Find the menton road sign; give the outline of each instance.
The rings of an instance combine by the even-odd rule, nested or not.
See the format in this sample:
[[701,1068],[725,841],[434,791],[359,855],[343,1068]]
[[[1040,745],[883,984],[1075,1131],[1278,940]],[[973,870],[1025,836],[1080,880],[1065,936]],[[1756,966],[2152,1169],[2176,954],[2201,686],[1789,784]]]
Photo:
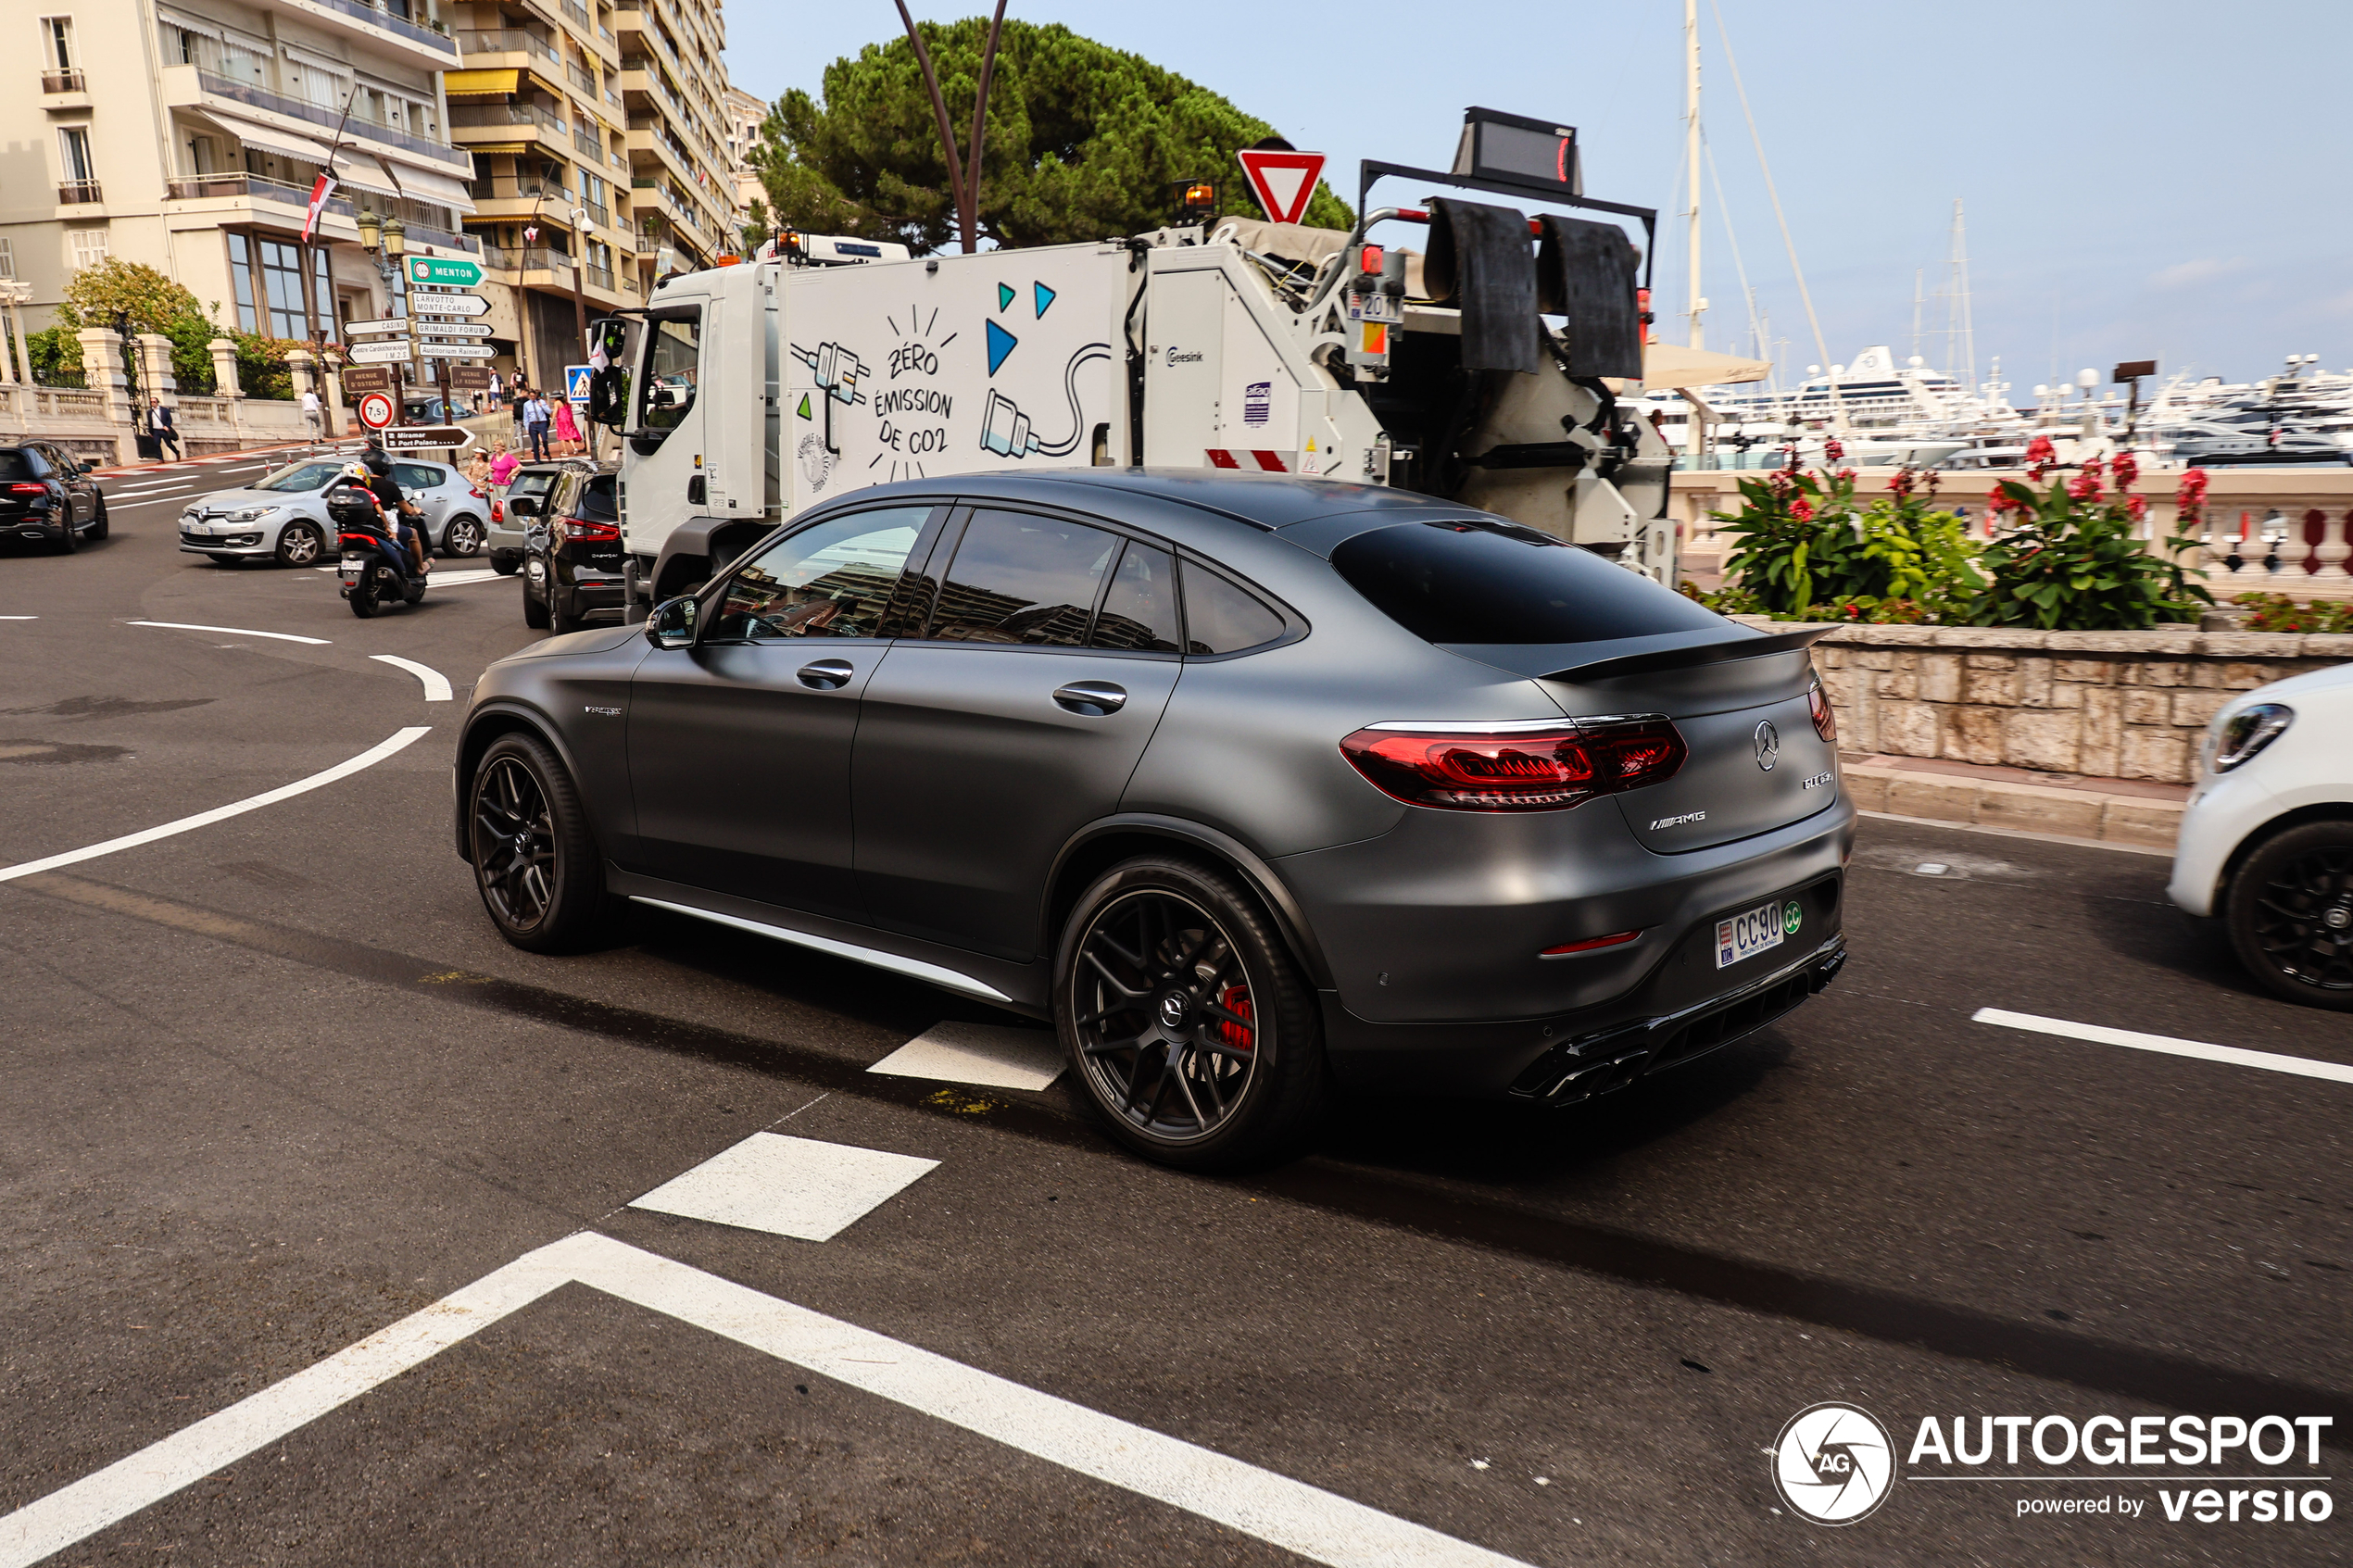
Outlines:
[[405,258],[409,282],[414,284],[445,285],[471,288],[483,282],[484,270],[480,264],[469,258],[411,256]]

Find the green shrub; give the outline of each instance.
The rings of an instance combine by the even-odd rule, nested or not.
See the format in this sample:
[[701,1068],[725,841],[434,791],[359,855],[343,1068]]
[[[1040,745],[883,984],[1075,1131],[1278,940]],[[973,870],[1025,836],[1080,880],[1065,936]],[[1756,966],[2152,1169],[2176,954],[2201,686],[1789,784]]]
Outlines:
[[[1969,620],[1980,626],[2022,626],[2046,630],[2133,630],[2195,618],[2201,605],[2214,602],[2207,589],[2188,583],[2180,566],[2151,552],[2136,533],[2146,509],[2142,497],[2129,493],[2138,470],[2128,454],[2116,459],[2114,492],[2103,487],[2103,464],[2094,458],[2065,483],[2054,480],[2045,494],[2016,480],[1995,485],[1988,505],[2010,525],[1982,555],[1989,583],[1974,602]],[[2174,535],[2162,542],[2177,554],[2196,541]],[[2040,462],[2028,472],[2038,482],[2044,470]]]
[[2286,594],[2252,592],[2237,595],[2232,602],[2253,609],[2246,627],[2254,632],[2298,633],[2353,633],[2353,603],[2319,601],[2300,605]]
[[[1923,488],[1906,470],[1898,473],[1888,494],[1858,507],[1853,470],[1803,472],[1784,468],[1760,480],[1740,480],[1741,509],[1715,517],[1738,542],[1723,565],[1759,610],[1785,620],[1840,620],[1907,622],[1961,620],[1984,582],[1974,564],[1978,550],[1957,515],[1935,508],[1933,475]],[[1841,454],[1833,442],[1831,461]]]

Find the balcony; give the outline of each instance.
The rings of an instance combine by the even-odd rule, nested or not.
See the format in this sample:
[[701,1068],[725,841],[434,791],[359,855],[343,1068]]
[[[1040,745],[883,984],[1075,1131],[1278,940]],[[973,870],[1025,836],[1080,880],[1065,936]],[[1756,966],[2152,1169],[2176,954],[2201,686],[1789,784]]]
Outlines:
[[610,269],[591,265],[585,269],[585,276],[588,286],[612,293],[615,289],[615,277]]
[[[462,149],[357,118],[346,123],[339,108],[316,105],[212,74],[195,66],[170,66],[161,73],[168,103],[174,107],[201,107],[202,98],[218,98],[256,110],[281,115],[333,131],[339,127],[363,145],[371,142],[401,148],[436,163],[447,164],[461,173],[470,168],[471,157]],[[183,73],[193,79],[195,94],[187,94]]]
[[42,92],[46,94],[84,93],[87,89],[84,75],[80,69],[44,69],[42,73]]
[[332,12],[389,33],[404,42],[434,51],[445,65],[457,52],[457,46],[447,35],[411,20],[381,5],[369,4],[367,0],[299,0],[287,8],[302,12],[317,8]]
[[575,89],[592,98],[597,94],[598,85],[596,77],[577,62],[567,59],[563,63],[568,79]]
[[561,9],[563,16],[585,32],[594,35],[598,31],[586,8],[573,0],[561,0]]
[[523,55],[535,62],[543,60],[551,64],[561,64],[562,56],[551,39],[522,29],[460,30],[454,36],[461,52],[472,64],[489,64],[471,59],[477,55]]
[[94,179],[58,182],[58,204],[71,206],[98,204],[103,202],[101,182]]

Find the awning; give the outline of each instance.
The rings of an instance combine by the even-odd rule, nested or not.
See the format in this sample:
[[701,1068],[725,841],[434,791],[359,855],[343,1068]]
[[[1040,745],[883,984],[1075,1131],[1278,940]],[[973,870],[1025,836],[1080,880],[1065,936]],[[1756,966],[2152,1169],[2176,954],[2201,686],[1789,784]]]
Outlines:
[[387,197],[396,196],[400,192],[392,180],[387,178],[380,163],[371,154],[346,145],[336,153],[337,175],[342,183],[348,187]]
[[1649,391],[1754,382],[1765,379],[1773,370],[1770,362],[1654,342],[1644,347],[1642,386]]
[[523,142],[492,144],[465,144],[464,150],[478,157],[484,155],[521,155],[531,151],[529,144]]
[[398,159],[393,172],[396,174],[401,193],[413,199],[449,206],[460,213],[472,213],[474,209],[473,196],[467,183],[437,169],[420,168],[406,159]]
[[444,72],[443,82],[445,94],[451,99],[466,97],[503,96],[519,91],[520,69],[465,69]]
[[327,160],[327,147],[324,143],[228,112],[214,103],[207,103],[203,113],[226,133],[234,136],[246,144],[323,167]]

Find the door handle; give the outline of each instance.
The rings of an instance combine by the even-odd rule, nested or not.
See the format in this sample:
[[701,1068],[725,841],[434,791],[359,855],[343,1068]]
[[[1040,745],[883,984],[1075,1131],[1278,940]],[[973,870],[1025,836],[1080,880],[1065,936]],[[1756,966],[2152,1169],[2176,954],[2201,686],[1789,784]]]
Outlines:
[[855,674],[854,667],[845,660],[835,658],[814,661],[800,668],[797,672],[797,679],[806,686],[817,689],[837,689],[846,684]]
[[1066,684],[1052,694],[1055,702],[1068,710],[1087,716],[1105,716],[1120,709],[1128,698],[1123,687],[1107,682],[1084,681]]

